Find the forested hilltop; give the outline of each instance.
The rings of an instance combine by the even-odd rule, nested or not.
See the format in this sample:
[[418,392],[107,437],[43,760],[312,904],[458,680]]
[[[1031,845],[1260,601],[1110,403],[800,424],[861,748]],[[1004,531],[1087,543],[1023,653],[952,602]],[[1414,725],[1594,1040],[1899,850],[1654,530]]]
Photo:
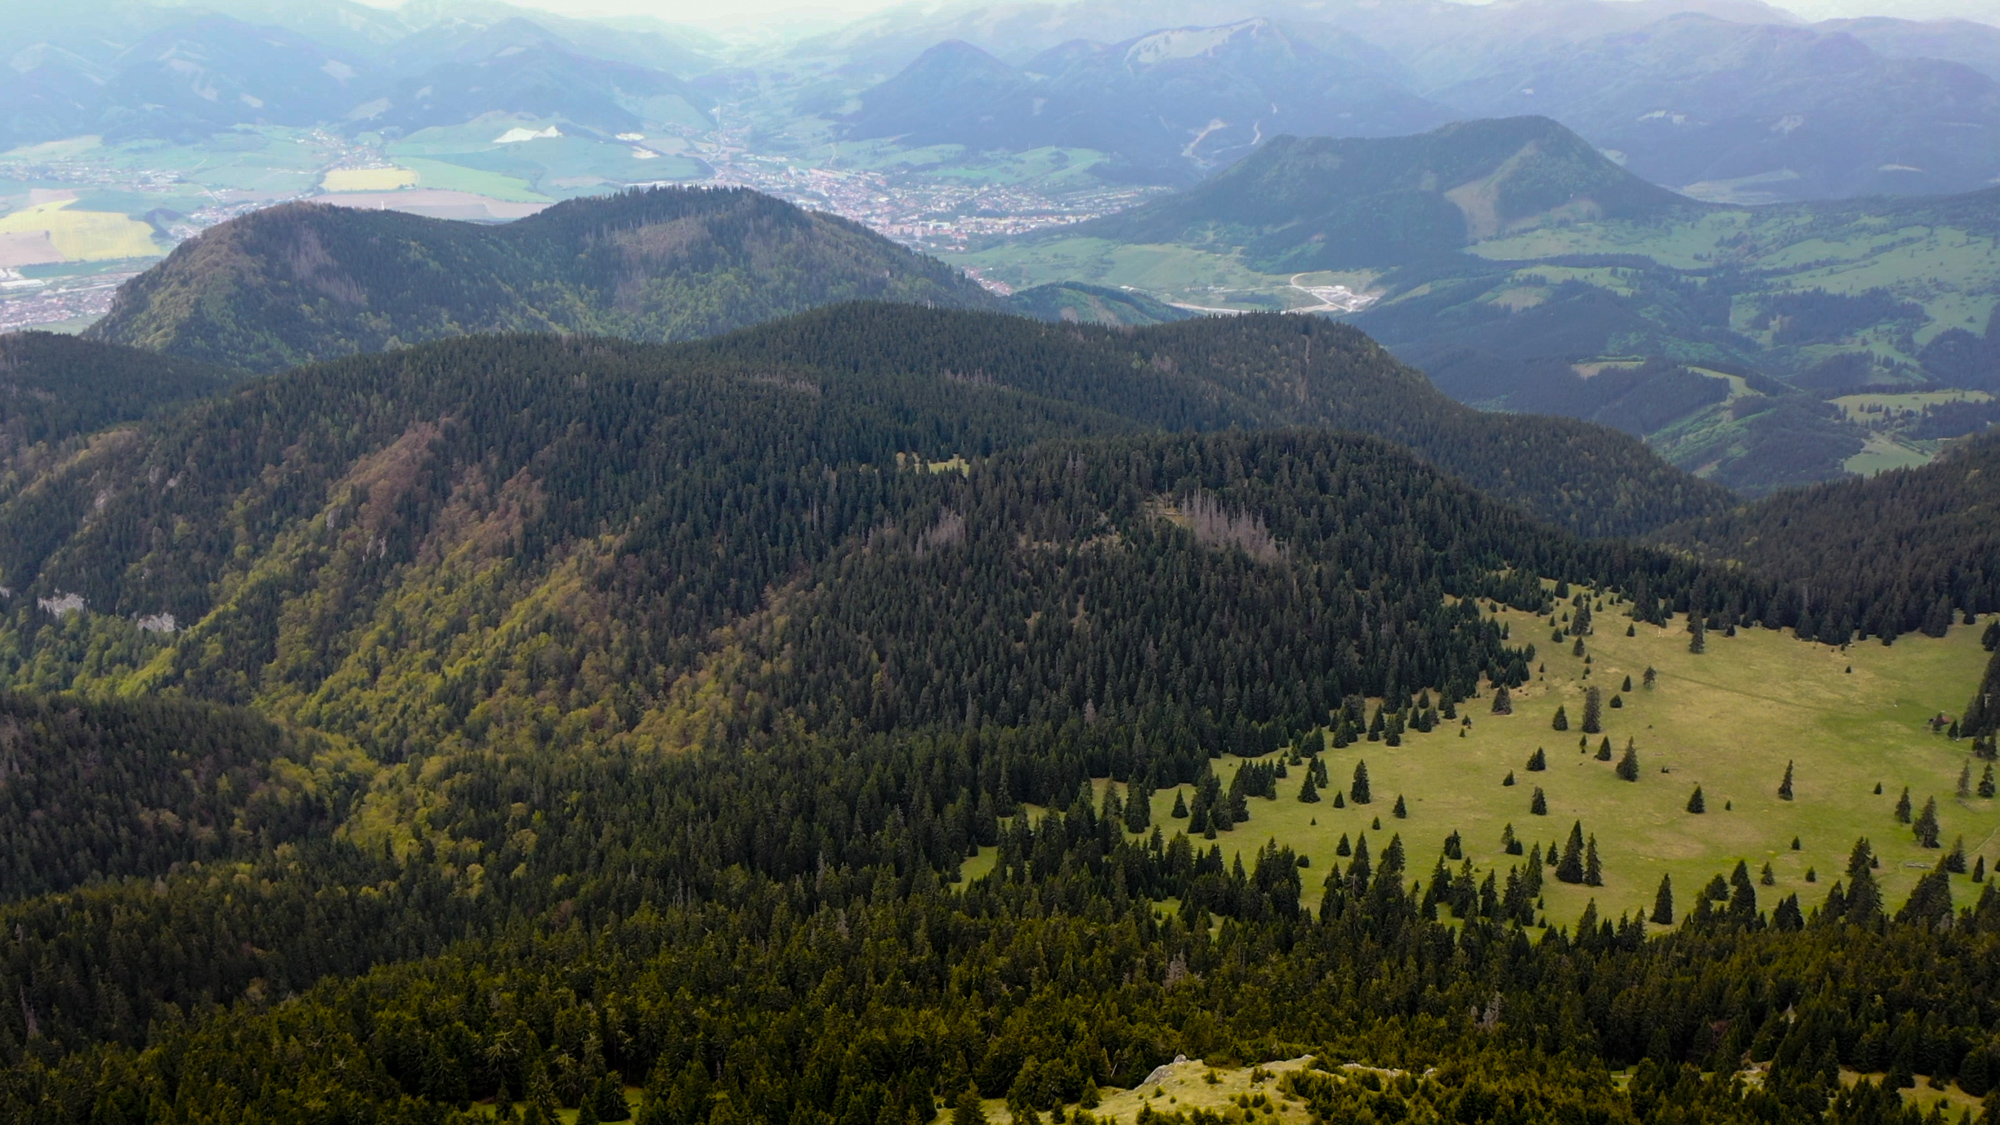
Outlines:
[[654,188],[568,201],[511,224],[488,225],[300,202],[257,211],[207,231],[122,287],[110,313],[85,333],[91,339],[260,371],[475,332],[560,331],[667,341],[704,336],[835,301],[870,298],[994,309],[1003,304],[955,269],[911,252],[854,223],[743,189]]
[[[1371,784],[1363,755],[1449,758],[1470,726],[1510,720],[1612,632],[1698,652],[1798,624],[1903,631],[1862,588],[1641,544],[1636,535],[1730,519],[1728,499],[1601,427],[1458,407],[1351,327],[1270,315],[1114,330],[914,307],[853,303],[682,345],[543,335],[473,336],[311,365],[253,381],[39,462],[0,490],[0,822],[9,842],[0,897],[0,1117],[30,1123],[295,1123],[765,1125],[979,1124],[1258,1125],[1345,1121],[1919,1122],[1895,1092],[1919,1075],[1978,1099],[2000,1080],[2000,898],[1961,848],[1924,851],[1987,806],[1836,830],[1847,862],[1808,890],[1720,870],[1708,886],[1660,886],[1652,911],[1552,916],[1542,879],[1593,889],[1638,873],[1600,870],[1597,818],[1542,823],[1512,773],[1478,782],[1557,840],[1471,839]],[[1319,1063],[1225,1105],[1134,1090],[1181,1052],[1221,1068],[1313,1053]],[[1351,846],[1310,858],[1277,838],[1275,801],[1327,817],[1379,810]],[[1978,706],[1920,749],[1970,770],[1996,753]],[[1904,853],[1939,857],[1920,877],[1889,870]],[[1593,686],[1586,739],[1609,727]],[[1847,1090],[1842,1070],[1885,1075]]]

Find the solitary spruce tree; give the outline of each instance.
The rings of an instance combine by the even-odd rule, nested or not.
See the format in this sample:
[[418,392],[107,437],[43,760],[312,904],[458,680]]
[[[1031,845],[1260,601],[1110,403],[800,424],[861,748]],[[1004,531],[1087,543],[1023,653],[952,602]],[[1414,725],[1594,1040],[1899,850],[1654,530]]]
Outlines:
[[1536,787],[1531,800],[1530,813],[1538,816],[1547,815],[1547,805],[1545,795],[1541,787]]
[[1169,815],[1174,818],[1185,819],[1190,815],[1183,791],[1177,790],[1174,804]]
[[1354,803],[1364,805],[1370,803],[1372,799],[1369,777],[1365,761],[1357,761],[1349,794]]
[[1610,739],[1606,736],[1601,741],[1595,756],[1597,761],[1611,761],[1613,756]]
[[1922,847],[1934,849],[1940,847],[1939,838],[1940,827],[1938,819],[1935,798],[1929,798],[1913,826],[1913,832],[1917,841]]
[[1408,813],[1406,804],[1403,795],[1398,794],[1397,798],[1392,810],[1392,815],[1397,818],[1407,818]]
[[1657,680],[1657,671],[1649,665],[1643,674],[1642,682],[1645,688],[1650,690],[1654,688]]
[[1318,793],[1312,771],[1308,769],[1298,795],[1298,800],[1303,803],[1318,803],[1321,799]]
[[1593,833],[1588,839],[1585,850],[1583,882],[1589,886],[1603,886],[1601,865]]
[[1699,814],[1705,813],[1705,801],[1701,787],[1697,785],[1694,789],[1686,805],[1686,811],[1690,813]]
[[1663,875],[1656,894],[1654,906],[1650,918],[1651,922],[1662,925],[1672,925],[1674,920],[1673,894],[1670,875]]
[[1491,708],[1492,713],[1498,715],[1510,715],[1513,709],[1510,694],[1507,687],[1503,684],[1496,689]]
[[1895,807],[1894,814],[1898,824],[1910,824],[1912,820],[1912,805],[1907,785],[1903,790]]
[[1963,801],[1972,797],[1972,783],[1970,769],[1970,760],[1962,764],[1961,772],[1958,779],[1956,789],[1956,796]]
[[1574,823],[1556,867],[1555,876],[1560,881],[1573,884],[1582,883],[1585,877],[1585,841],[1579,822]]
[[1794,771],[1792,762],[1789,760],[1781,782],[1776,794],[1783,800],[1788,801],[1794,800],[1793,783]]
[[1639,777],[1640,768],[1635,746],[1630,739],[1616,768],[1616,775],[1622,780],[1629,782],[1636,782]]
[[1543,748],[1538,747],[1528,760],[1525,768],[1531,772],[1539,772],[1547,769],[1545,752]]
[[1706,628],[1704,619],[1698,613],[1690,613],[1689,631],[1691,635],[1688,651],[1694,654],[1704,654],[1706,647]]
[[1628,674],[1624,678],[1621,690],[1627,692],[1633,690],[1633,683],[1631,678]]
[[1981,798],[1993,798],[1996,794],[1996,784],[1993,765],[1989,763],[1984,768],[1981,779],[1977,787],[1977,796]]
[[1599,688],[1593,687],[1586,689],[1581,730],[1587,734],[1596,734],[1602,732],[1602,694]]
[[1552,720],[1552,729],[1559,732],[1569,730],[1569,724],[1564,705],[1559,705]]

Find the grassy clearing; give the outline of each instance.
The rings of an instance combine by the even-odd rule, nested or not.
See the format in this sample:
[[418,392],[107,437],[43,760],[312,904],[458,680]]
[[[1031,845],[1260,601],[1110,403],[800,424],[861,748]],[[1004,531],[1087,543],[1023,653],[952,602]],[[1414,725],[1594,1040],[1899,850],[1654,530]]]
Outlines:
[[1938,391],[1899,393],[1865,393],[1842,396],[1830,401],[1844,412],[1849,420],[1865,425],[1880,425],[1884,419],[1883,410],[1892,413],[1900,411],[1920,412],[1929,406],[1960,402],[1988,402],[1994,397],[1987,392],[1974,390],[1944,390]]
[[[1294,1059],[1264,1062],[1255,1066],[1213,1066],[1201,1060],[1181,1060],[1162,1065],[1148,1076],[1149,1080],[1130,1090],[1103,1089],[1099,1106],[1090,1112],[1101,1125],[1133,1122],[1143,1104],[1162,1112],[1204,1109],[1222,1116],[1231,1125],[1305,1125],[1310,1117],[1306,1104],[1279,1093],[1277,1088],[1283,1075],[1311,1067],[1311,1055]],[[1002,1099],[985,1099],[982,1103],[988,1120],[996,1125],[1012,1125],[1013,1118]],[[947,1104],[933,1121],[941,1123],[951,1120],[952,1108]],[[1244,1109],[1237,1099],[1256,1099],[1261,1094],[1263,1102]],[[1065,1107],[1065,1120],[1074,1106]]]
[[1872,432],[1867,435],[1863,449],[1845,460],[1842,465],[1848,472],[1867,477],[1892,469],[1917,467],[1928,463],[1935,458],[1934,452],[1906,443],[1884,433]]
[[[1955,626],[1946,638],[1905,637],[1889,648],[1872,641],[1843,650],[1752,627],[1732,639],[1711,633],[1706,655],[1688,653],[1684,621],[1623,636],[1626,620],[1607,602],[1584,660],[1549,642],[1548,621],[1506,610],[1498,614],[1517,640],[1533,641],[1546,672],[1516,693],[1513,716],[1492,716],[1489,698],[1467,702],[1470,729],[1447,723],[1430,734],[1407,734],[1401,748],[1363,741],[1326,755],[1334,787],[1345,790],[1357,761],[1367,761],[1375,800],[1369,806],[1298,803],[1299,770],[1280,782],[1279,800],[1251,800],[1252,819],[1218,840],[1225,853],[1251,852],[1273,837],[1310,857],[1305,898],[1315,905],[1340,837],[1366,834],[1376,855],[1392,833],[1403,835],[1414,877],[1426,878],[1446,836],[1457,830],[1477,868],[1502,870],[1520,860],[1502,853],[1499,834],[1510,823],[1525,847],[1561,841],[1576,820],[1598,838],[1606,884],[1595,889],[1546,881],[1547,918],[1567,926],[1593,898],[1602,912],[1650,911],[1660,877],[1671,874],[1682,916],[1707,880],[1744,859],[1754,874],[1768,861],[1777,883],[1758,889],[1762,907],[1795,892],[1808,909],[1824,899],[1857,837],[1868,836],[1883,860],[1878,875],[1889,901],[1898,903],[1941,853],[1921,848],[1891,811],[1904,785],[1917,805],[1936,796],[1945,844],[1962,835],[1969,854],[2000,862],[2000,801],[1955,798],[1959,769],[1971,760],[1969,743],[1931,734],[1924,721],[1940,712],[1956,714],[1972,693],[1987,659],[1974,627]],[[1605,732],[1580,753],[1576,726],[1588,685],[1605,690]],[[1604,736],[1618,752],[1632,739],[1643,767],[1637,783],[1622,782],[1594,750]],[[1172,833],[1175,790],[1155,794],[1153,819]],[[1788,761],[1795,762],[1795,801],[1775,794]],[[1695,785],[1703,788],[1709,812],[1690,815],[1685,806]],[[1548,770],[1531,774],[1524,766],[1537,747],[1547,750]],[[1547,794],[1547,816],[1528,812],[1537,785]],[[1567,733],[1550,729],[1559,703],[1573,721]],[[1976,892],[1959,876],[1953,892],[1962,904]],[[1399,793],[1408,801],[1408,820],[1390,815]],[[1648,665],[1659,671],[1655,689],[1640,686]],[[1242,763],[1226,758],[1216,765],[1224,777]]]
[[1309,300],[1307,294],[1291,286],[1291,275],[1264,274],[1245,265],[1234,253],[1219,253],[1181,245],[1122,244],[1102,239],[1075,237],[1023,245],[1002,245],[967,254],[946,256],[953,265],[978,269],[982,275],[1018,288],[1058,281],[1080,281],[1142,290],[1164,300],[1197,306],[1230,309],[1284,309]]

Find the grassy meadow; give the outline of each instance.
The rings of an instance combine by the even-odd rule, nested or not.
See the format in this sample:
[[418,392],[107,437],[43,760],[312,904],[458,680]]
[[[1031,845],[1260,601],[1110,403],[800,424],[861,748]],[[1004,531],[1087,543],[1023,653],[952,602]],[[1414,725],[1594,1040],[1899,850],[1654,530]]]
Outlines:
[[[1457,830],[1475,867],[1501,871],[1522,860],[1502,852],[1501,831],[1510,823],[1524,846],[1560,844],[1576,821],[1597,838],[1605,885],[1593,888],[1545,880],[1546,918],[1567,927],[1594,898],[1601,914],[1651,910],[1661,875],[1672,875],[1677,917],[1685,917],[1706,881],[1744,859],[1755,876],[1769,862],[1776,885],[1758,888],[1764,910],[1794,892],[1809,913],[1840,877],[1856,838],[1869,837],[1882,861],[1876,876],[1894,906],[1943,853],[1920,847],[1892,810],[1905,785],[1916,808],[1936,797],[1945,850],[1961,836],[1969,856],[2000,864],[2000,800],[1956,797],[1959,772],[1970,762],[1975,787],[1984,764],[1969,756],[1970,743],[1931,733],[1926,721],[1941,712],[1956,716],[1970,697],[1989,658],[1978,643],[1982,626],[1954,626],[1942,640],[1914,634],[1885,647],[1874,639],[1840,649],[1757,627],[1709,635],[1706,654],[1690,653],[1684,617],[1663,628],[1640,624],[1628,638],[1622,608],[1606,600],[1583,657],[1572,656],[1570,639],[1551,645],[1549,619],[1502,609],[1497,615],[1516,642],[1533,641],[1540,674],[1513,694],[1514,714],[1493,716],[1490,692],[1459,709],[1472,725],[1445,722],[1428,735],[1407,731],[1399,748],[1365,740],[1325,754],[1332,785],[1315,805],[1296,801],[1302,767],[1279,781],[1279,799],[1251,798],[1251,819],[1215,840],[1228,856],[1276,839],[1309,857],[1304,899],[1315,906],[1341,837],[1368,836],[1375,857],[1394,833],[1404,837],[1411,877],[1426,880],[1447,836]],[[1591,685],[1604,690],[1604,731],[1579,747],[1584,692]],[[1357,761],[1367,761],[1373,803],[1334,808],[1333,793],[1347,790]],[[1155,793],[1152,818],[1170,834],[1187,823],[1170,818],[1177,790]],[[1640,779],[1626,783],[1613,772],[1628,738],[1640,756]],[[985,849],[962,870],[968,880],[992,869],[993,850]],[[1953,898],[1962,906],[1977,893],[1968,877],[1953,877]],[[1794,763],[1794,800],[1776,795],[1788,762]],[[1530,773],[1525,765],[1537,748],[1545,750],[1548,769]],[[1697,784],[1708,810],[1694,815],[1685,808]],[[1215,764],[1225,783],[1242,761],[1226,757]],[[1529,813],[1536,787],[1546,793],[1547,815]],[[1613,743],[1614,761],[1598,761],[1595,750],[1605,736]],[[1551,729],[1557,706],[1565,706],[1571,730]],[[1407,801],[1407,820],[1391,815],[1399,794]],[[1648,666],[1658,672],[1655,688],[1642,686]]]

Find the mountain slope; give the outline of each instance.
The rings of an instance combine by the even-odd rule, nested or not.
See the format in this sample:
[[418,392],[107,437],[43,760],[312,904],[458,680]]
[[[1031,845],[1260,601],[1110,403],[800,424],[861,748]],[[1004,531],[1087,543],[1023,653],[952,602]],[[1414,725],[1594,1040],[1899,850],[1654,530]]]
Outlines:
[[[1292,317],[1190,322],[1133,330],[1045,325],[1015,317],[861,304],[818,311],[711,342],[668,346],[536,336],[475,337],[306,367],[246,385],[47,468],[0,504],[0,580],[13,592],[0,621],[0,682],[131,693],[168,691],[241,706],[350,737],[385,758],[545,733],[570,744],[624,736],[664,745],[767,728],[783,711],[838,728],[842,712],[874,723],[939,722],[973,708],[1023,722],[1044,682],[1077,659],[1134,661],[1154,622],[1183,622],[1185,665],[1217,689],[1253,646],[1306,679],[1215,721],[1299,724],[1340,696],[1399,682],[1471,685],[1518,665],[1485,625],[1440,599],[1451,590],[1540,606],[1536,573],[1685,590],[1694,573],[1674,558],[1623,545],[1593,547],[1442,470],[1505,494],[1530,495],[1580,524],[1655,523],[1663,512],[1707,510],[1711,494],[1616,435],[1577,423],[1483,416],[1447,402],[1352,329]],[[1171,685],[1110,670],[1096,707],[1187,709]],[[981,650],[1024,629],[1033,675],[1010,683],[978,671]],[[1079,594],[1120,627],[1102,648],[1052,622]],[[1423,455],[1359,434],[1255,427],[1311,418],[1408,439]],[[893,664],[894,691],[870,687],[862,636]],[[1749,585],[1718,574],[1712,592],[1745,606]],[[1264,627],[1276,614],[1300,617],[1282,643]],[[928,691],[915,669],[941,660]]]
[[1801,588],[1799,603],[1784,608],[1788,625],[1805,616],[1801,634],[1839,643],[1853,630],[1871,634],[1925,631],[1940,635],[1954,608],[1979,614],[2000,610],[2000,436],[1987,436],[1962,445],[1930,465],[1779,494],[1722,514],[1662,529],[1656,541],[1719,561],[1743,565]]
[[480,331],[561,331],[664,340],[706,335],[829,302],[861,297],[981,308],[1000,303],[953,269],[905,250],[857,225],[747,191],[662,188],[563,203],[526,219],[498,227],[375,211],[304,205],[274,207],[218,226],[179,247],[164,262],[122,286],[109,314],[87,332],[87,338],[266,371],[302,362]]
[[43,332],[0,334],[0,467],[7,467],[24,447],[102,430],[115,424],[141,418],[163,406],[216,393],[241,376],[239,372],[194,361]]
[[1619,169],[1579,137],[1544,117],[1455,123],[1421,135],[1385,139],[1273,138],[1250,157],[1188,191],[1048,236],[1240,247],[1246,261],[1267,272],[1401,266],[1455,255],[1474,241],[1559,223],[1605,218],[1652,219],[1696,206]]

